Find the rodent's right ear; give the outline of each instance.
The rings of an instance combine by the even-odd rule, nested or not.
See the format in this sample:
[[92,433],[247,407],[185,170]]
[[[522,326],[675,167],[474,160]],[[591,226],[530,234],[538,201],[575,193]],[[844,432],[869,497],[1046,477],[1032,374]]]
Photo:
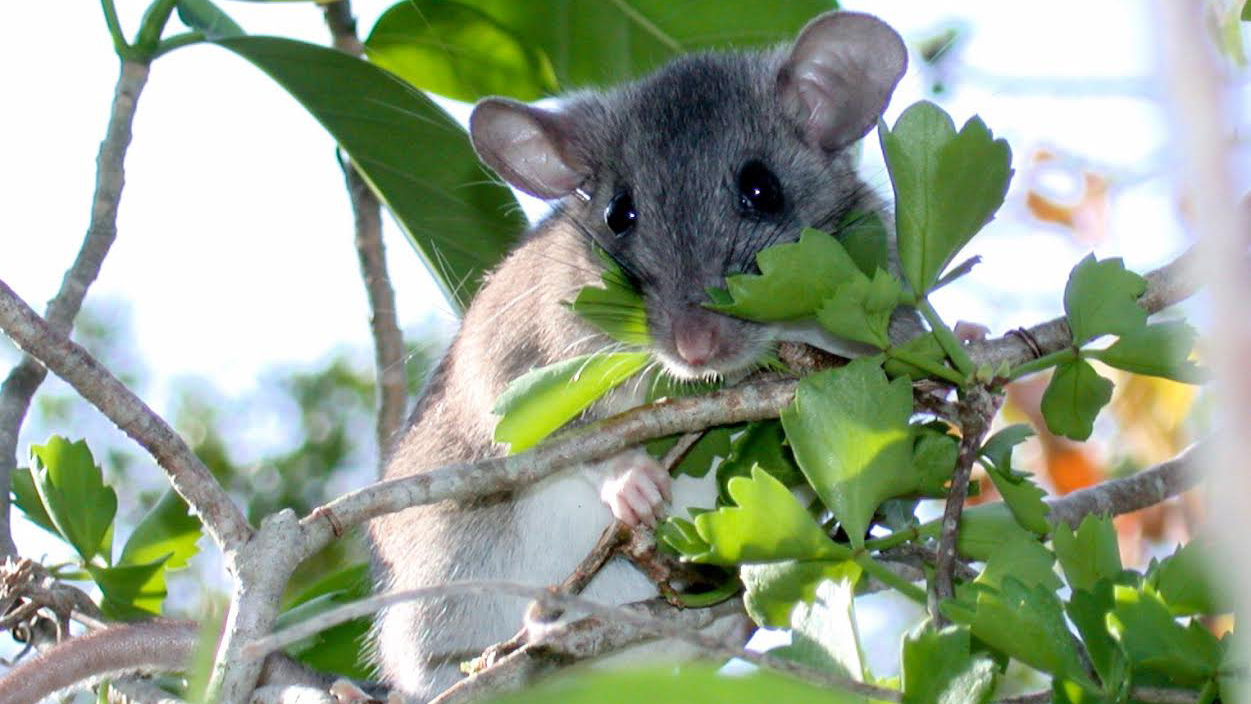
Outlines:
[[587,178],[589,170],[574,155],[571,146],[572,130],[568,118],[560,113],[501,98],[487,98],[476,104],[469,121],[471,142],[482,161],[513,186],[542,199],[557,199],[570,194]]

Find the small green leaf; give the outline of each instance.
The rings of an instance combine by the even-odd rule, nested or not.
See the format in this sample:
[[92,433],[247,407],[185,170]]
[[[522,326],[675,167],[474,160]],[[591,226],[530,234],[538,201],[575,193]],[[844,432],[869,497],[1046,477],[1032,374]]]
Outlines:
[[946,601],[940,607],[943,614],[953,621],[968,625],[975,636],[990,646],[1034,668],[1053,675],[1067,677],[1091,689],[1096,689],[1087,675],[1073,637],[1066,624],[1059,600],[1052,590],[1041,584],[1028,587],[1009,575],[1004,578],[1000,588],[975,585],[976,602]]
[[1030,480],[1031,474],[1014,471],[1006,467],[989,467],[985,470],[1020,525],[1039,535],[1044,535],[1051,529],[1046,517],[1050,509],[1043,500],[1047,493]]
[[862,275],[837,238],[811,228],[803,230],[800,241],[772,246],[761,251],[756,258],[761,275],[734,275],[726,278],[727,288],[734,302],[728,305],[708,304],[709,308],[731,315],[758,321],[786,321],[813,317],[828,298],[832,297],[843,282]]
[[1002,428],[987,439],[978,453],[996,468],[1006,468],[1011,466],[1011,455],[1013,448],[1035,434],[1034,430],[1029,425],[1023,424],[1016,424]]
[[789,450],[784,447],[785,434],[779,420],[769,420],[750,423],[733,441],[730,453],[723,462],[718,465],[716,474],[720,497],[723,502],[730,502],[727,485],[731,477],[738,476],[749,477],[753,467],[758,466],[789,487],[803,483],[804,479]]
[[1064,306],[1075,345],[1080,346],[1093,339],[1106,334],[1124,335],[1138,330],[1146,324],[1147,312],[1138,305],[1138,299],[1146,289],[1146,281],[1136,273],[1126,270],[1120,257],[1097,261],[1091,253],[1079,262],[1071,272],[1064,294]]
[[611,353],[575,357],[527,373],[513,380],[497,400],[493,412],[501,417],[495,428],[495,442],[508,443],[513,454],[531,447],[574,418],[603,395],[644,368],[650,358],[647,353]]
[[646,310],[642,296],[632,285],[618,264],[601,249],[596,247],[596,252],[602,264],[601,286],[584,286],[570,306],[572,310],[613,338],[628,345],[648,346],[651,342],[647,324]]
[[186,566],[189,559],[198,552],[197,542],[201,534],[199,519],[189,513],[188,505],[172,490],[167,490],[161,498],[143,518],[130,535],[117,562],[118,565],[147,563],[156,558],[168,557],[165,569],[178,569]]
[[1149,325],[1123,334],[1118,340],[1106,349],[1083,351],[1084,355],[1097,359],[1111,366],[1134,373],[1167,378],[1177,381],[1195,383],[1203,381],[1204,374],[1198,366],[1188,360],[1196,339],[1196,332],[1191,326],[1180,320]]
[[702,479],[711,470],[717,458],[723,459],[729,456],[731,452],[731,437],[738,427],[721,427],[707,430],[699,440],[688,451],[681,461],[673,470],[674,477],[684,475]]
[[1074,361],[1061,364],[1056,369],[1042,398],[1041,407],[1048,429],[1053,433],[1079,441],[1087,440],[1093,431],[1093,423],[1099,411],[1111,398],[1113,386],[1112,382],[1098,374],[1090,364],[1081,358]]
[[54,535],[60,535],[48,514],[38,493],[31,470],[27,468],[19,468],[12,471],[11,478],[14,504],[34,523]]
[[463,3],[446,0],[414,0],[395,4],[380,16],[364,43],[368,58],[374,63],[394,73],[416,87],[456,100],[471,102],[490,95],[502,95],[525,101],[533,101],[558,91],[556,78],[545,54],[538,48],[528,44],[480,10]]
[[882,349],[889,347],[891,343],[888,332],[891,316],[898,304],[901,294],[900,284],[890,275],[879,268],[871,281],[863,276],[856,276],[837,286],[832,295],[817,312],[817,318],[821,325],[835,335]]
[[1005,578],[1011,577],[1026,587],[1042,586],[1052,591],[1059,589],[1063,585],[1053,568],[1055,556],[1049,551],[1031,534],[1024,532],[1002,534],[999,545],[993,548],[986,559],[986,565],[975,581],[979,585],[986,585],[999,588]]
[[767,562],[796,559],[801,560],[844,560],[850,558],[850,551],[832,541],[784,485],[760,468],[754,468],[750,478],[736,477],[729,481],[729,493],[735,504],[698,515],[694,520],[699,537],[710,546],[708,552],[692,557],[693,561],[726,565],[753,562]]
[[107,617],[125,620],[133,620],[150,617],[161,613],[161,606],[166,595],[166,587],[163,573],[166,558],[160,557],[147,563],[120,565],[112,567],[103,567],[93,564],[86,565],[86,569],[99,587],[104,596],[101,607]]
[[[1037,536],[1020,526],[1007,506],[1002,501],[969,507],[963,512],[957,542],[957,549],[961,555],[974,560],[986,560],[1005,544],[1017,541],[1037,541]],[[936,520],[923,525],[920,529],[926,537],[938,537],[941,526],[941,520]]]
[[947,484],[953,475],[959,451],[957,439],[945,433],[927,428],[917,429],[917,435],[913,450],[913,461],[917,475],[917,489],[920,494],[931,497],[944,497],[947,493]]
[[[32,445],[33,477],[37,491],[50,519],[62,537],[74,547],[85,563],[101,552],[101,547],[109,533],[117,508],[117,497],[114,490],[104,484],[102,471],[95,463],[85,441],[70,442],[59,436],[52,436],[44,446]],[[104,556],[106,562],[112,558],[106,550]]]
[[674,595],[677,604],[684,608],[706,608],[724,602],[740,593],[744,587],[738,578],[728,577],[723,583],[709,590],[696,593],[682,592]]
[[1114,607],[1113,590],[1113,581],[1104,578],[1091,586],[1089,590],[1075,587],[1072,591],[1066,610],[1085,646],[1093,665],[1103,684],[1103,690],[1114,701],[1123,701],[1115,695],[1130,685],[1130,670],[1127,657],[1119,642],[1110,633],[1107,626],[1107,615]]
[[246,35],[246,33],[233,19],[210,0],[177,0],[177,12],[180,20],[189,27],[202,31],[208,39],[214,39]]
[[1243,21],[1251,21],[1251,0],[1249,0],[1243,4],[1240,14],[1240,19]]
[[900,261],[906,279],[918,294],[928,293],[954,257],[991,218],[1002,203],[1012,174],[1010,149],[1005,140],[995,138],[979,117],[973,117],[957,132],[949,115],[933,103],[922,101],[908,107],[889,130],[883,122],[879,126],[879,137],[895,192],[897,237]]
[[748,613],[758,625],[770,628],[790,628],[791,615],[797,604],[812,603],[816,597],[817,587],[827,580],[857,580],[862,570],[854,561],[792,561],[742,565],[740,575],[745,588],[744,605]]
[[861,547],[875,509],[884,500],[916,489],[918,477],[912,466],[912,443],[908,420],[912,412],[911,385],[903,378],[888,382],[881,368],[880,358],[860,358],[841,368],[827,370],[808,376],[799,383],[793,403],[782,411],[781,418],[796,459],[813,489],[844,527],[854,547]]
[[983,655],[973,656],[969,628],[961,626],[950,626],[937,632],[926,621],[904,636],[902,651],[903,704],[982,704],[988,701],[993,690],[996,669],[993,661]]
[[[946,354],[933,334],[927,332],[893,348],[912,357],[917,357],[935,366],[945,366],[947,359]],[[931,376],[930,372],[892,357],[885,360],[884,369],[891,378],[906,376],[913,380],[927,379]]]
[[867,277],[873,277],[878,269],[889,271],[889,236],[880,215],[871,211],[853,211],[848,213],[835,231],[837,237],[859,270]]
[[797,602],[790,616],[791,645],[771,650],[771,654],[797,662],[820,671],[831,671],[857,681],[865,681],[865,665],[854,613],[854,588],[860,574],[858,570],[848,572],[839,580],[825,580],[816,586],[814,600]]
[[1193,620],[1186,627],[1178,623],[1167,605],[1150,585],[1145,584],[1138,588],[1122,585],[1113,586],[1115,606],[1107,618],[1109,631],[1119,640],[1133,665],[1163,674],[1178,684],[1196,685],[1214,677],[1221,663],[1222,651],[1219,641],[1198,622]]
[[1218,576],[1214,574],[1211,558],[1210,544],[1202,539],[1195,539],[1178,548],[1174,554],[1151,566],[1147,574],[1148,581],[1158,592],[1173,614],[1178,616],[1228,613],[1232,608],[1226,598],[1217,587]]
[[694,523],[679,517],[670,516],[657,527],[656,532],[657,540],[673,549],[679,555],[690,558],[707,553],[710,549],[709,544],[700,537]]
[[1068,582],[1075,589],[1092,590],[1099,581],[1115,577],[1122,569],[1116,532],[1109,518],[1090,514],[1085,517],[1075,533],[1066,523],[1056,525],[1052,535],[1053,547]]

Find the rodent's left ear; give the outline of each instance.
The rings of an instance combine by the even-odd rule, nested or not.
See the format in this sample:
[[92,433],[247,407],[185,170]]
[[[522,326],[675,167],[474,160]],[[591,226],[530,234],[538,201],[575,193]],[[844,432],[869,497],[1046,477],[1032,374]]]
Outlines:
[[778,90],[785,109],[801,121],[808,141],[813,146],[832,152],[851,143],[865,135],[883,112],[895,87],[906,70],[907,52],[901,37],[892,28],[874,16],[853,12],[831,12],[816,18],[801,31],[778,75]]
[[588,170],[575,155],[571,145],[573,128],[568,117],[560,113],[501,98],[487,98],[476,104],[469,121],[471,141],[480,158],[500,176],[517,188],[542,199],[556,199],[568,195],[586,179]]

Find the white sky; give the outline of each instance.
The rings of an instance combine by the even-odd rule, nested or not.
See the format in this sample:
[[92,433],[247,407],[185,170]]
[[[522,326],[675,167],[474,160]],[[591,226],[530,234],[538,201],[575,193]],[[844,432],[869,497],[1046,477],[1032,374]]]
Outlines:
[[[368,348],[367,308],[352,244],[352,220],[331,139],[303,109],[250,64],[219,48],[197,45],[158,59],[138,109],[116,244],[89,296],[128,300],[138,353],[151,367],[150,403],[159,411],[169,408],[171,383],[176,378],[201,377],[231,395],[252,389],[261,371],[278,363],[312,363],[337,348]],[[1149,4],[1140,0],[1058,1],[1041,5],[991,0],[940,3],[911,0],[846,5],[875,12],[913,40],[951,19],[970,27],[961,56],[969,77],[940,101],[959,123],[976,113],[1013,146],[1019,176],[1003,212],[970,251],[986,258],[972,276],[940,294],[937,305],[947,318],[985,321],[998,331],[1059,314],[1059,297],[1068,269],[1086,252],[1062,231],[1021,222],[1020,160],[1035,146],[1046,145],[1078,154],[1133,181],[1113,202],[1112,235],[1096,247],[1099,256],[1124,256],[1130,268],[1144,270],[1166,261],[1182,247],[1162,115],[1151,96],[1133,90],[1154,85],[1156,42],[1151,38]],[[14,7],[0,54],[5,70],[6,107],[0,114],[9,162],[0,175],[0,277],[40,311],[79,246],[87,224],[96,150],[106,119],[117,66],[97,2],[23,2]],[[389,221],[386,231],[391,276],[397,291],[401,325],[410,330],[431,319],[447,319],[447,310],[414,252]],[[326,42],[320,12],[308,4],[225,2],[220,3],[246,30]],[[923,94],[919,73],[912,69],[893,100],[888,121]],[[389,0],[355,0],[363,36]],[[124,26],[131,35],[148,0],[118,0]],[[867,174],[884,185],[875,137],[865,147]],[[1115,95],[1099,95],[1104,85],[1117,89]]]

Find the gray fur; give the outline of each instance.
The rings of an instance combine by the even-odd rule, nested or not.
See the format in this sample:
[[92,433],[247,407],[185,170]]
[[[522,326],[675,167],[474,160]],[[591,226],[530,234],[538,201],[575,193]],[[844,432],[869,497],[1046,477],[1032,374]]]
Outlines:
[[[446,464],[500,455],[504,448],[492,442],[494,400],[510,380],[532,368],[606,348],[611,342],[565,308],[580,287],[597,282],[601,268],[590,243],[599,243],[629,272],[644,295],[655,353],[675,375],[736,374],[754,365],[773,336],[764,326],[706,312],[700,305],[708,287],[723,286],[725,275],[753,270],[755,254],[768,245],[795,239],[803,226],[834,227],[850,210],[880,207],[844,152],[827,150],[810,132],[811,117],[784,99],[782,79],[792,67],[789,48],[763,52],[700,54],[680,58],[645,79],[610,92],[574,94],[553,112],[492,98],[473,122],[474,142],[486,162],[515,185],[550,196],[565,194],[576,172],[580,194],[561,199],[556,214],[537,227],[489,277],[465,315],[460,332],[432,376],[384,471],[384,479],[404,476]],[[550,585],[566,577],[613,518],[597,495],[602,466],[556,476],[514,495],[463,505],[421,506],[375,520],[369,528],[379,589],[405,589],[458,579],[491,578]],[[405,604],[382,613],[373,632],[381,675],[406,695],[424,701],[459,677],[455,664],[512,635],[520,625],[525,604],[516,599],[477,597]],[[749,158],[763,161],[781,182],[787,205],[778,216],[745,217],[739,209],[736,182],[739,169]],[[707,370],[683,369],[674,347],[672,320],[682,314],[704,316],[723,342],[723,355]],[[654,587],[626,565],[610,564],[586,593],[590,598],[619,603],[654,595]],[[603,214],[610,200],[624,188],[631,190],[639,215],[635,229],[618,238],[604,225]],[[538,137],[510,143],[502,124],[542,130]],[[898,74],[888,84],[864,88],[889,95]],[[621,409],[600,404],[596,415]],[[863,24],[865,15],[841,14]],[[840,21],[827,15],[811,24]]]

